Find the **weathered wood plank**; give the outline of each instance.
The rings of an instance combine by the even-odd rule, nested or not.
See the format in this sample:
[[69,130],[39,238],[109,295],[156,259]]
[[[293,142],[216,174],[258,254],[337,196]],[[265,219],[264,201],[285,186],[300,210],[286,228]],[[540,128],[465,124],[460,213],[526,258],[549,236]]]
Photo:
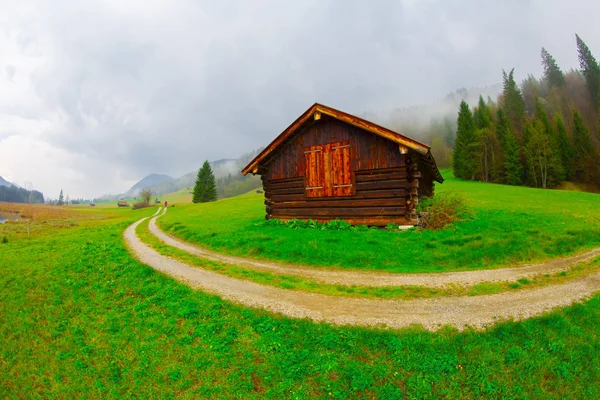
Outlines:
[[[273,179],[269,180],[265,179],[262,180],[266,180],[268,183],[275,184],[285,183],[299,181],[303,181],[303,177],[301,176],[294,176],[296,177],[291,177],[280,179]],[[265,177],[263,176],[261,176],[261,179]]]
[[372,169],[362,169],[355,171],[356,176],[360,175],[379,174],[398,172],[406,171],[406,167],[401,166],[399,167],[384,168]]
[[282,189],[295,188],[303,188],[304,186],[304,179],[300,178],[297,178],[297,179],[285,182],[279,183],[280,182],[267,181],[264,185],[265,187],[270,188],[274,190]]
[[292,194],[302,194],[306,193],[304,187],[293,187],[291,188],[286,188],[282,189],[276,188],[268,188],[269,192],[271,196],[275,195]]
[[406,179],[408,175],[406,171],[400,172],[394,172],[380,173],[366,174],[356,175],[356,183],[367,182],[379,181],[390,180],[399,180]]
[[275,202],[269,202],[273,207],[281,209],[286,208],[300,208],[323,207],[383,207],[390,206],[394,207],[403,206],[407,203],[405,198],[363,199],[356,199],[353,197],[347,198],[341,197],[339,198],[335,198],[319,200],[301,201]]
[[389,197],[396,198],[405,197],[409,194],[406,189],[400,188],[402,189],[391,189],[371,190],[367,190],[357,191],[356,195],[352,198],[359,199],[363,199],[386,198],[391,198]]
[[357,182],[356,185],[357,192],[365,190],[373,190],[392,189],[396,189],[407,188],[411,187],[410,183],[405,179],[400,179],[396,180],[377,181],[371,182]]
[[405,215],[407,212],[406,208],[402,207],[365,207],[343,208],[324,207],[314,208],[290,208],[280,209],[272,206],[271,214],[274,216],[299,216],[306,217],[319,216],[342,217],[352,216],[356,217],[365,216],[378,216],[383,215],[394,216]]

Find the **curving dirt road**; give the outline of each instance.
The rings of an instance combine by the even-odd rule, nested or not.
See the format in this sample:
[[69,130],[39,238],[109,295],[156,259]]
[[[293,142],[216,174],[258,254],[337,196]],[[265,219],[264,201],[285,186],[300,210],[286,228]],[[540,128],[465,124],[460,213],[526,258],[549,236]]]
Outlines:
[[587,261],[600,255],[600,248],[578,255],[542,263],[513,268],[505,268],[489,270],[479,270],[458,272],[430,273],[400,274],[381,272],[346,270],[338,270],[254,260],[217,253],[186,242],[169,235],[160,230],[156,224],[156,218],[165,213],[165,211],[151,220],[149,226],[150,230],[159,240],[168,245],[206,259],[267,272],[296,276],[322,283],[349,286],[383,287],[388,286],[407,286],[412,285],[432,287],[440,287],[451,284],[469,286],[483,282],[512,281],[533,276],[561,272],[581,262]]
[[124,237],[130,249],[140,261],[195,288],[216,294],[230,301],[252,307],[261,308],[293,318],[307,318],[339,325],[384,326],[395,328],[407,327],[412,324],[419,324],[430,330],[435,330],[444,325],[450,325],[462,330],[468,326],[481,328],[501,320],[510,319],[520,320],[541,314],[556,307],[566,306],[590,296],[600,290],[600,273],[573,280],[563,284],[546,287],[539,289],[480,296],[445,297],[432,299],[396,300],[383,300],[348,298],[286,290],[262,285],[217,274],[213,272],[189,266],[161,255],[140,241],[134,230],[146,217],[126,228]]

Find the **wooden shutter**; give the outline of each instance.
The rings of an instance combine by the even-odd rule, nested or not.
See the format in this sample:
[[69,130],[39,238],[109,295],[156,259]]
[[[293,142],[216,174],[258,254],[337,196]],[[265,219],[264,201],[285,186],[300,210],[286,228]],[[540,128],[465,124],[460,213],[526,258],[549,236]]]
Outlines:
[[308,147],[304,152],[305,158],[305,191],[306,197],[327,197],[350,196],[354,193],[353,188],[350,159],[350,146],[348,142],[337,142],[331,144]]
[[311,146],[305,150],[304,154],[305,156],[305,191],[306,197],[323,197],[325,192],[324,184],[325,180],[324,177],[323,146]]
[[348,142],[332,143],[331,146],[331,164],[332,168],[331,179],[332,196],[351,196],[353,193],[353,189],[350,158],[350,146]]

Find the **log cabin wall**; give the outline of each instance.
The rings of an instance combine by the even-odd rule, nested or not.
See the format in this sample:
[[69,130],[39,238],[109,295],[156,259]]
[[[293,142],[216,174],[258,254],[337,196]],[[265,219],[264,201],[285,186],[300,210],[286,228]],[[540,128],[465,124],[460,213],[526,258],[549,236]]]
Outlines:
[[[343,219],[352,224],[361,224],[383,226],[391,222],[404,225],[417,223],[416,207],[418,203],[420,170],[417,155],[413,153],[401,154],[397,144],[386,139],[335,119],[324,116],[321,120],[317,121],[297,134],[276,153],[262,164],[261,172],[265,194],[266,219],[275,218],[283,220],[300,219],[311,219],[324,222],[336,219]],[[349,161],[352,179],[345,181],[346,185],[336,185],[344,188],[344,190],[318,187],[307,188],[307,167],[306,163],[313,163],[312,152],[328,150],[343,149],[349,152]],[[336,155],[331,157],[335,166]],[[315,165],[309,165],[309,170]],[[309,192],[314,189],[318,192]]]

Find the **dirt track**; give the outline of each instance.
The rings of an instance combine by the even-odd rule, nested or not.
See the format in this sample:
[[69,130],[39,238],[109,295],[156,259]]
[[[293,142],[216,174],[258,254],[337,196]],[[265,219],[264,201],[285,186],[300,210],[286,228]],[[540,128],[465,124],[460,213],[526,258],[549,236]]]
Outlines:
[[560,284],[539,289],[480,296],[445,297],[432,299],[398,300],[377,300],[339,297],[286,290],[232,278],[189,266],[161,255],[140,241],[135,234],[135,229],[145,218],[129,226],[124,233],[124,237],[131,250],[140,261],[191,286],[216,294],[230,301],[252,307],[261,308],[293,318],[308,318],[312,320],[344,325],[375,326],[380,325],[396,328],[419,324],[430,330],[435,330],[441,326],[450,325],[460,329],[470,326],[481,328],[503,319],[511,319],[519,320],[534,316],[556,307],[566,306],[587,297],[600,290],[600,273]]
[[160,230],[156,224],[156,220],[163,212],[150,221],[150,230],[159,240],[168,245],[206,259],[272,273],[296,276],[322,283],[349,286],[364,286],[373,287],[418,285],[416,286],[439,287],[450,284],[469,286],[482,282],[513,281],[523,278],[546,274],[561,272],[578,263],[586,261],[600,255],[600,248],[579,255],[538,264],[528,265],[515,268],[505,268],[489,270],[479,270],[459,272],[435,273],[398,274],[382,272],[366,272],[351,270],[337,270],[254,260],[217,253],[183,241],[166,234]]

